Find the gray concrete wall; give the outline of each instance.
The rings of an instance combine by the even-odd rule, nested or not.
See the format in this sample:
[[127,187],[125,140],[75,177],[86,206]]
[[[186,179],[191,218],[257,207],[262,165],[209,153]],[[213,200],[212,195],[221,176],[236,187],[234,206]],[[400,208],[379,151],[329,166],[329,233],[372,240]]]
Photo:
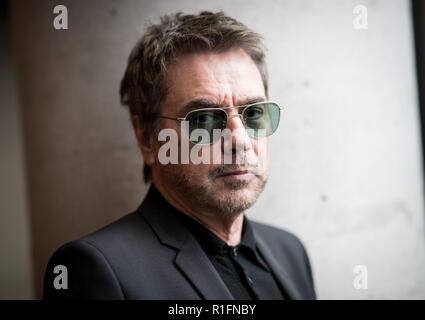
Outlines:
[[31,238],[27,203],[26,199],[24,159],[23,154],[23,143],[21,131],[20,112],[18,102],[15,73],[11,51],[10,21],[6,11],[0,10],[0,258],[0,299],[30,299],[34,297],[33,287],[33,270],[31,250]]
[[[108,1],[61,1],[69,10],[69,29],[58,31],[52,27],[54,1],[13,1],[13,23],[19,74],[19,86],[22,98],[27,176],[32,227],[36,285],[40,293],[42,274],[47,260],[55,248],[64,242],[95,229],[125,214],[136,207],[147,189],[141,182],[141,161],[126,112],[119,106],[118,87],[129,52],[141,33],[145,22],[174,11],[197,12],[204,9],[222,9],[264,35],[269,52],[270,97],[286,106],[279,131],[272,139],[272,174],[265,192],[249,213],[251,217],[292,231],[303,239],[311,257],[319,299],[346,298],[425,298],[425,268],[423,187],[412,29],[409,0],[365,0],[360,3],[350,0],[224,1]],[[353,29],[353,7],[364,4],[368,10],[369,29],[364,30]],[[353,285],[355,265],[365,265],[368,271],[368,290],[356,290]]]

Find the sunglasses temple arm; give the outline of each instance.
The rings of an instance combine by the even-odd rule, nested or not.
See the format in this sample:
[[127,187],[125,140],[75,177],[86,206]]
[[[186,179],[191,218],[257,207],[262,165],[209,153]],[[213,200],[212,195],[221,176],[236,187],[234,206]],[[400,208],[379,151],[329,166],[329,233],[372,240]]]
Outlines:
[[172,120],[176,120],[180,121],[186,119],[184,118],[179,118],[166,116],[158,115],[153,116],[156,118],[163,118]]

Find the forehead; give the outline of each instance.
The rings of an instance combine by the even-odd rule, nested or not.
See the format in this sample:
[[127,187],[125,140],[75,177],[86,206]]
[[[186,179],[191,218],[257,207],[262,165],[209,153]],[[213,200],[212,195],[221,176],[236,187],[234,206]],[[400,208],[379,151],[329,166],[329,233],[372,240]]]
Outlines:
[[168,92],[163,107],[169,111],[177,111],[192,100],[205,99],[213,102],[219,105],[228,106],[242,104],[246,100],[253,96],[258,97],[265,97],[264,87],[260,73],[254,62],[248,54],[243,49],[232,49],[234,50],[217,53],[196,53],[183,55],[179,57],[171,64],[167,77]]

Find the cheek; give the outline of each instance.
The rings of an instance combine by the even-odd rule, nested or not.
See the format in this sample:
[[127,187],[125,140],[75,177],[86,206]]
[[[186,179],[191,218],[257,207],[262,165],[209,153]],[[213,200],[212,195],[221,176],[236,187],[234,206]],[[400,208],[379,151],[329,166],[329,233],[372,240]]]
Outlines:
[[213,161],[213,154],[212,145],[194,145],[188,141],[186,137],[182,138],[187,140],[183,144],[180,136],[179,139],[179,155],[184,158],[179,158],[179,164],[176,165],[176,170],[179,170],[181,174],[185,175],[190,179],[201,180],[208,177]]
[[263,138],[256,140],[253,144],[253,149],[256,156],[258,160],[259,166],[263,167],[263,169],[267,170],[269,166],[269,147],[270,149],[269,137],[265,137],[267,138]]
[[195,165],[195,164],[190,163],[188,164],[181,164],[175,165],[173,169],[178,176],[184,177],[185,180],[195,186],[204,185],[208,184],[210,167],[204,164]]

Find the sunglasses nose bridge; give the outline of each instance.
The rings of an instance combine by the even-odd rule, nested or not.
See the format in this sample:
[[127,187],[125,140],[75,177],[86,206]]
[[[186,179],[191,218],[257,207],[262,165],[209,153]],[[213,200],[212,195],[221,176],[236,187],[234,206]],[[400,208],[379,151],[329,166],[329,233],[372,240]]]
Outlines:
[[235,117],[239,117],[241,120],[242,125],[245,127],[245,125],[242,114],[236,113],[238,114],[233,114],[229,116],[228,114],[227,119],[227,125],[228,125],[231,119]]

